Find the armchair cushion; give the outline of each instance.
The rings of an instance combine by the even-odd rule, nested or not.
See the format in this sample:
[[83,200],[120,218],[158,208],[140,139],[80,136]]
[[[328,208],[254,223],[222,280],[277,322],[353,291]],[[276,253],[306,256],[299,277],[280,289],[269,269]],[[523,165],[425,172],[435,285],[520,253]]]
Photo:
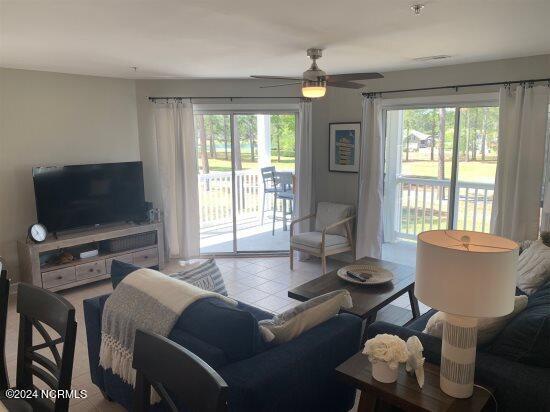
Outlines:
[[[292,236],[291,243],[308,247],[316,249],[320,249],[322,240],[322,232],[308,232],[299,234]],[[326,234],[325,239],[325,248],[328,249],[333,246],[341,246],[348,245],[349,243],[348,239],[345,237],[337,235],[332,235]]]
[[[315,231],[319,232],[323,231],[325,227],[351,216],[353,211],[353,207],[349,205],[327,202],[318,202],[315,224]],[[327,230],[326,234],[346,236],[345,226],[343,225]]]

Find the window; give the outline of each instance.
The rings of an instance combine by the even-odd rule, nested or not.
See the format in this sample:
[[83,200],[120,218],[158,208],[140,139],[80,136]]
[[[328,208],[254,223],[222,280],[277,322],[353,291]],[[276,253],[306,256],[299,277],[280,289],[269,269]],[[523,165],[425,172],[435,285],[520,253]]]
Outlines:
[[422,104],[417,106],[410,104],[403,107],[389,107],[385,110],[386,128],[384,199],[385,212],[383,258],[414,266],[416,249],[415,241],[417,234],[425,230],[453,228],[489,232],[498,150],[498,107],[494,99],[480,99],[476,102]]

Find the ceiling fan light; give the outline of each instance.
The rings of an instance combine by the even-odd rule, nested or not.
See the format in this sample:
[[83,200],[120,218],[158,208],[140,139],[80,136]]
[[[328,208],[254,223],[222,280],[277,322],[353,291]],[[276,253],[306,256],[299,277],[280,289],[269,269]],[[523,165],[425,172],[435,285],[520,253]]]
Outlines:
[[320,98],[326,95],[326,81],[311,81],[307,80],[302,82],[302,93],[303,97],[310,98]]

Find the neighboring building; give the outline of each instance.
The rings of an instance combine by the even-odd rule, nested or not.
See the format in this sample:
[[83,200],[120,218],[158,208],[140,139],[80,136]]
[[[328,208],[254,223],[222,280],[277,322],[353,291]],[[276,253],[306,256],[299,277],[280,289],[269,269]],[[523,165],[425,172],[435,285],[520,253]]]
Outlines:
[[422,148],[432,147],[433,143],[433,136],[420,132],[416,130],[412,130],[409,135],[405,137],[404,142],[404,146],[408,145],[409,151],[417,151]]

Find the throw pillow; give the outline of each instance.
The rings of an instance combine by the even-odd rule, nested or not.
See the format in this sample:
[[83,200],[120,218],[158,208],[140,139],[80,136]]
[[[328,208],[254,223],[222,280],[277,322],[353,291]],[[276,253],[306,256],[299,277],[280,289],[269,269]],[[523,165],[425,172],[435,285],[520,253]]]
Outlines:
[[[222,275],[213,258],[204,260],[193,260],[187,265],[183,271],[168,275],[177,279],[185,281],[203,289],[219,293],[227,297],[228,295]],[[111,280],[113,285],[113,289],[129,274],[142,267],[132,264],[113,260],[111,268]]]
[[351,296],[347,290],[337,290],[311,299],[268,320],[263,320],[259,322],[260,326],[266,329],[262,331],[265,340],[278,344],[287,342],[297,337],[304,332],[322,323],[338,314],[341,308],[352,308],[352,302]]
[[188,267],[184,267],[184,270],[170,275],[171,277],[188,282],[189,283],[205,290],[216,292],[224,296],[228,296],[224,281],[221,273],[214,259],[207,259],[205,260],[199,260],[189,261]]
[[[317,207],[315,223],[315,231],[321,232],[327,226],[331,225],[348,217],[353,213],[353,207],[349,205],[326,202],[320,202]],[[334,235],[347,236],[344,224],[327,230],[326,234]]]
[[[501,317],[491,318],[478,318],[478,326],[477,345],[484,345],[493,340],[506,325],[509,321],[526,308],[528,301],[527,296],[516,296],[513,311],[509,314]],[[423,332],[424,333],[440,338],[443,336],[444,312],[437,312],[429,319]]]
[[140,266],[134,265],[130,263],[122,262],[115,259],[112,261],[111,270],[111,281],[114,290],[120,282],[129,274],[141,268]]
[[539,239],[531,244],[528,248],[524,250],[519,257],[518,262],[518,270],[517,285],[519,289],[530,295],[548,281],[550,281],[550,247],[544,244],[543,240]]
[[511,321],[492,343],[489,349],[490,353],[515,361],[539,367],[550,367],[550,281],[544,285],[536,292],[529,296],[527,308],[513,319]]

